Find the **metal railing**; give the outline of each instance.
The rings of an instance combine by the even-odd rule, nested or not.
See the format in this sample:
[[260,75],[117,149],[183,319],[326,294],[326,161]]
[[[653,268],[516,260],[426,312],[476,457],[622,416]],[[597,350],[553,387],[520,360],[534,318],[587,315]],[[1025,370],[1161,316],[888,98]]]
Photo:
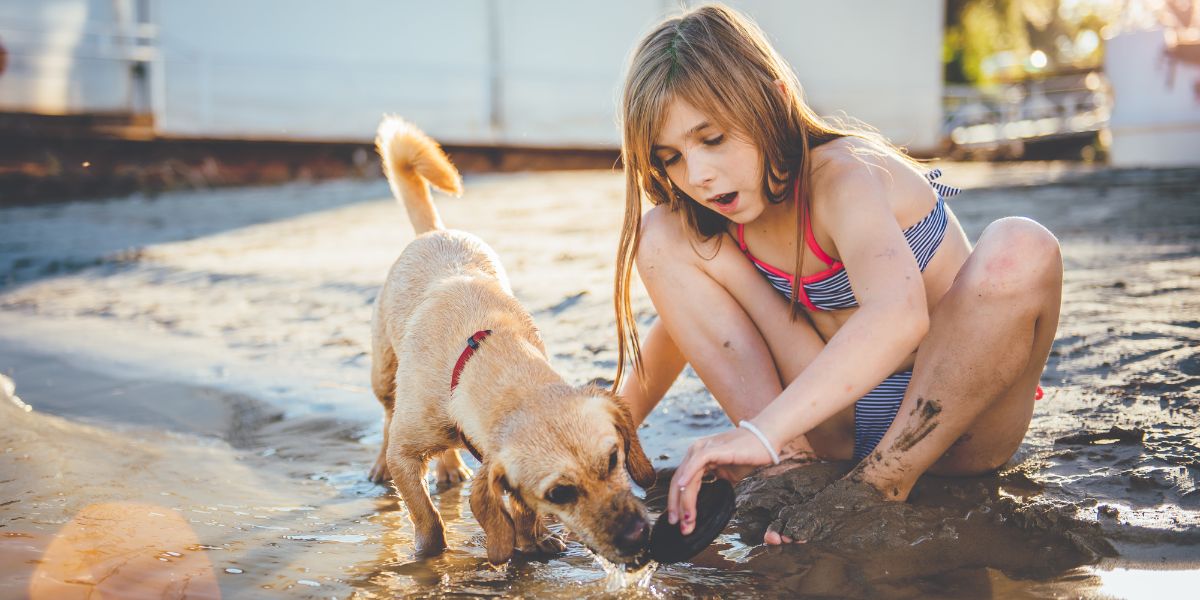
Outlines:
[[1030,81],[979,88],[967,86],[948,86],[944,98],[945,118],[941,132],[950,156],[960,158],[979,156],[1019,158],[1029,145],[1073,138],[1094,138],[1104,130],[1109,120],[1112,103],[1108,85],[1101,72],[1091,71]]

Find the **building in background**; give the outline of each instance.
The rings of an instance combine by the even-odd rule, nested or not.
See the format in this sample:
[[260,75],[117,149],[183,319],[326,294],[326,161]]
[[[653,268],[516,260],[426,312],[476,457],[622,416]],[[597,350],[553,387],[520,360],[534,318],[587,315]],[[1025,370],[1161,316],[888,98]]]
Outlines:
[[7,53],[7,63],[0,73],[0,111],[52,115],[149,115],[154,112],[150,102],[155,96],[149,82],[159,55],[156,46],[156,27],[150,20],[149,0],[18,1],[0,2],[0,43]]
[[[159,0],[8,0],[0,4],[0,44],[7,49],[7,68],[0,76],[0,113],[105,117],[107,126],[154,138],[257,139],[317,141],[368,141],[382,113],[403,114],[447,144],[563,148],[618,148],[616,106],[625,64],[635,42],[662,17],[680,9],[674,0],[628,0],[566,3],[549,0],[464,0],[442,3],[401,0],[346,0],[326,2],[208,0],[201,2]],[[798,74],[809,102],[822,114],[848,116],[874,126],[891,139],[921,154],[935,151],[942,142],[942,0],[856,0],[852,2],[743,0],[727,2],[754,17]]]
[[1111,136],[1110,163],[1116,166],[1200,166],[1200,11],[1194,1],[1164,2],[1158,7],[1129,5],[1115,33],[1107,42],[1105,68],[1113,90],[1114,104],[1110,126]]

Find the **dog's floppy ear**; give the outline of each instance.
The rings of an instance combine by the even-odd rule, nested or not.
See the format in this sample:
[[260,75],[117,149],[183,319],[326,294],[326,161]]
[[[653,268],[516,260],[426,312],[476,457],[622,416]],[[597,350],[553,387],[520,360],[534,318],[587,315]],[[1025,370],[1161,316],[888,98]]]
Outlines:
[[635,482],[644,489],[650,488],[656,480],[656,474],[651,463],[642,449],[636,429],[633,424],[631,413],[623,399],[615,395],[610,395],[615,426],[618,434],[623,438],[626,463],[626,468]]
[[472,481],[472,489],[470,499],[470,505],[475,517],[485,532],[488,558],[492,564],[503,564],[511,558],[515,542],[515,534],[513,522],[504,505],[502,483],[504,475],[503,468],[486,461]]

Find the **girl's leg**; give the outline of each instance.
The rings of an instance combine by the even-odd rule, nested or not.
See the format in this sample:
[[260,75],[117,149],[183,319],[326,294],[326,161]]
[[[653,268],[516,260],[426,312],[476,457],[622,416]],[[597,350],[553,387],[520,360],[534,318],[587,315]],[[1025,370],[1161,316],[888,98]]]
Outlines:
[[782,382],[794,379],[822,349],[825,343],[805,320],[791,321],[786,301],[754,269],[729,239],[696,243],[679,218],[664,207],[658,207],[645,214],[636,266],[673,346],[689,362],[733,423],[753,417],[782,391]]
[[979,474],[999,467],[1011,457],[1022,441],[1031,418],[1034,395],[1057,329],[1062,289],[1062,258],[1057,240],[1043,226],[1022,217],[997,220],[986,229],[949,290],[931,314],[930,330],[917,353],[912,380],[894,422],[878,446],[850,475],[874,486],[890,499],[905,500],[918,477],[928,470],[944,474]]
[[629,371],[618,393],[629,409],[635,428],[641,424],[667,392],[687,363],[683,355],[666,330],[662,320],[658,318],[640,338],[643,367],[643,374],[639,375],[636,371]]

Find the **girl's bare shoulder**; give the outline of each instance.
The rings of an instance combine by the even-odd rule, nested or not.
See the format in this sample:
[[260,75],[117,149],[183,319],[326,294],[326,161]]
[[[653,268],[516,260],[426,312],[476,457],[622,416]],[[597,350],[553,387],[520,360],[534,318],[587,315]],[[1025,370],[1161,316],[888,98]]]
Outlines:
[[823,144],[812,151],[812,189],[815,198],[829,196],[832,191],[869,185],[891,178],[891,173],[898,161],[893,150],[871,140],[853,136],[847,136]]
[[913,162],[894,148],[886,144],[872,139],[854,136],[848,136],[828,142],[812,151],[812,187],[814,196],[821,196],[837,190],[865,186],[881,186],[886,189],[895,189],[898,181],[903,189],[921,181],[921,174]]

